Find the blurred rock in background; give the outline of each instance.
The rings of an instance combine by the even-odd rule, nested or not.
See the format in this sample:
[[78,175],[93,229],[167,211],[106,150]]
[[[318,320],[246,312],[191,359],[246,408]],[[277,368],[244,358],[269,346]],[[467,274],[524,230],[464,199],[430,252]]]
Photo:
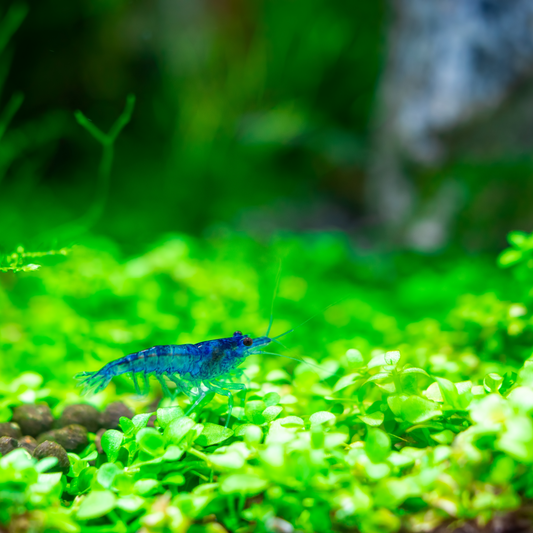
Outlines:
[[413,182],[413,169],[418,167],[424,170],[442,168],[453,159],[465,157],[488,160],[531,152],[533,148],[533,92],[529,83],[533,69],[533,3],[529,0],[397,0],[392,2],[392,20],[389,30],[388,59],[381,83],[378,110],[375,117],[375,146],[366,187],[367,204],[394,233],[417,247],[428,249],[439,248],[447,241],[452,221],[467,201],[465,184],[450,171],[432,191],[429,198],[422,198],[419,184]]

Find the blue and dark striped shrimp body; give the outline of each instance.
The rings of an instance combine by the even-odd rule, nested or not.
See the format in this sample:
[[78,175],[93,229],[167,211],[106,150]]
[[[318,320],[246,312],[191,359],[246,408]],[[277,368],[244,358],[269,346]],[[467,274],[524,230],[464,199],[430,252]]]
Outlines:
[[[143,378],[146,392],[148,385],[148,377],[153,374],[161,384],[164,393],[174,398],[179,391],[196,398],[191,410],[211,391],[228,396],[228,422],[233,402],[232,391],[237,391],[245,388],[242,383],[229,383],[225,380],[234,376],[239,365],[251,354],[261,353],[258,349],[269,344],[273,340],[267,336],[253,339],[237,330],[232,337],[217,339],[194,344],[157,346],[131,354],[109,363],[97,372],[83,372],[74,377],[82,380],[80,385],[84,387],[84,393],[91,391],[97,393],[104,389],[116,375],[131,374],[136,390],[140,394],[141,390],[137,381],[138,375]],[[170,391],[164,377],[176,384],[174,393]]]
[[[256,352],[257,348],[268,344],[273,341],[267,337],[260,337],[253,339],[236,331],[233,337],[218,339],[207,341],[193,345],[197,351],[198,357],[193,368],[187,369],[193,378],[203,380],[209,380],[221,378],[233,371],[250,355]],[[181,369],[178,369],[179,374],[183,373]]]

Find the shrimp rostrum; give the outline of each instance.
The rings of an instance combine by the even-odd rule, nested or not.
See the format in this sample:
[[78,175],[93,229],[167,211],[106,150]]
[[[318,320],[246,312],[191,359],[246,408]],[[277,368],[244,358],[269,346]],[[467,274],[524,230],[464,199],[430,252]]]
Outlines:
[[[244,384],[228,380],[241,377],[244,372],[237,367],[250,355],[271,353],[259,349],[294,330],[290,330],[271,339],[268,335],[253,339],[237,330],[231,337],[206,341],[195,344],[171,345],[157,346],[131,354],[109,363],[97,372],[82,372],[74,377],[82,380],[80,386],[84,387],[83,393],[92,392],[97,393],[104,389],[116,375],[131,374],[137,394],[141,394],[138,377],[142,377],[145,393],[148,389],[148,379],[152,374],[160,383],[164,394],[173,399],[180,393],[184,393],[192,399],[188,414],[211,392],[228,397],[228,413],[226,425],[228,425],[233,406],[233,395],[246,388]],[[175,384],[173,391],[169,389],[165,377]]]

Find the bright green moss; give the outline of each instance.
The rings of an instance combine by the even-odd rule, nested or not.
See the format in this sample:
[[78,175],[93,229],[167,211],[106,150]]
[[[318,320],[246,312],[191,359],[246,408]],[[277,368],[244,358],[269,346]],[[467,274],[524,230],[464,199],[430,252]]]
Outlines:
[[[310,356],[323,370],[285,359],[251,357],[245,362],[251,383],[245,403],[235,408],[229,429],[224,428],[226,400],[214,396],[187,418],[182,408],[188,403],[181,397],[173,407],[165,400],[153,414],[148,407],[158,392],[143,400],[134,398],[132,385],[124,378],[90,401],[100,408],[119,397],[143,414],[121,420],[118,430],[108,430],[101,438],[103,453],[98,454],[92,433],[89,446],[78,455],[69,453],[71,468],[66,476],[45,473],[53,464],[33,462],[21,449],[0,459],[0,483],[3,502],[2,522],[15,521],[28,510],[43,530],[82,531],[94,527],[133,532],[142,527],[149,531],[214,531],[213,525],[202,525],[202,518],[212,514],[230,531],[270,531],[279,520],[308,531],[340,530],[351,526],[367,532],[432,527],[444,521],[489,520],[496,513],[517,509],[528,494],[533,462],[533,380],[527,344],[530,328],[529,263],[524,263],[517,282],[493,274],[498,292],[508,287],[522,299],[505,302],[488,285],[485,292],[459,297],[460,283],[442,325],[430,318],[413,319],[430,306],[430,293],[408,309],[395,296],[416,285],[416,272],[393,283],[368,276],[364,261],[348,254],[349,247],[331,237],[317,238],[290,238],[273,244],[269,253],[274,255],[288,243],[299,243],[301,253],[285,258],[280,294],[275,303],[275,329],[294,326],[345,292],[336,312],[319,316],[286,339],[293,349],[280,351],[296,357]],[[262,271],[258,244],[239,238],[201,243],[189,238],[172,237],[143,256],[123,261],[111,254],[79,247],[57,265],[4,277],[0,294],[4,311],[0,317],[0,336],[4,355],[0,405],[1,422],[10,420],[12,408],[22,402],[48,401],[58,418],[65,404],[81,401],[71,376],[81,370],[93,370],[113,359],[153,344],[190,342],[221,336],[238,328],[261,335],[266,328],[275,266]],[[469,268],[459,262],[443,276],[452,288],[455,274]],[[331,246],[337,250],[338,276],[329,276],[336,266],[325,260]],[[147,426],[154,414],[154,427]]]

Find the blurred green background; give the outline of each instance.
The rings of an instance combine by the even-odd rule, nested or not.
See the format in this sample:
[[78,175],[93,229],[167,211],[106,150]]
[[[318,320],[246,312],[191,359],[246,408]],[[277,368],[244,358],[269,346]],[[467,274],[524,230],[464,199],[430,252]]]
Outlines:
[[[1,225],[11,230],[2,234],[2,245],[10,249],[21,242],[44,246],[48,229],[57,240],[61,233],[53,230],[88,210],[98,193],[95,183],[100,150],[97,144],[74,122],[73,111],[79,109],[105,132],[122,110],[128,92],[137,96],[134,118],[118,139],[110,189],[103,214],[93,232],[111,236],[129,250],[156,239],[161,232],[176,231],[202,235],[205,230],[223,226],[263,234],[285,226],[295,229],[318,229],[351,223],[362,215],[362,190],[372,104],[383,55],[385,10],[384,2],[298,1],[287,4],[274,2],[166,2],[82,1],[60,6],[48,0],[28,3],[29,13],[3,54],[4,64],[11,62],[3,93],[3,107],[16,90],[26,96],[3,142]],[[315,213],[325,200],[333,206],[328,214]]]
[[[528,148],[495,150],[500,141],[470,134],[472,149],[464,147],[459,134],[452,133],[448,146],[459,145],[439,164],[427,166],[399,160],[416,200],[399,229],[385,225],[379,210],[383,190],[370,195],[378,143],[391,124],[379,97],[388,56],[396,46],[391,29],[396,14],[387,1],[357,2],[315,0],[284,3],[262,0],[190,1],[108,0],[71,2],[60,7],[50,0],[9,2],[2,7],[1,108],[7,113],[11,97],[20,93],[25,98],[0,142],[0,223],[3,228],[0,245],[6,253],[20,244],[37,249],[81,243],[86,235],[62,230],[98,203],[104,208],[90,231],[113,238],[126,253],[135,253],[167,232],[180,232],[200,236],[222,228],[264,237],[281,230],[336,230],[345,232],[363,247],[411,247],[402,233],[404,225],[415,224],[439,208],[439,190],[451,182],[455,192],[444,221],[446,237],[429,247],[434,251],[457,248],[476,252],[501,250],[508,230],[529,228],[533,220],[530,211],[532,161]],[[138,97],[132,120],[119,137],[109,187],[101,187],[96,176],[101,149],[73,119],[77,108],[105,132],[122,111],[128,93]],[[482,130],[493,130],[498,140],[510,136],[492,112]]]

